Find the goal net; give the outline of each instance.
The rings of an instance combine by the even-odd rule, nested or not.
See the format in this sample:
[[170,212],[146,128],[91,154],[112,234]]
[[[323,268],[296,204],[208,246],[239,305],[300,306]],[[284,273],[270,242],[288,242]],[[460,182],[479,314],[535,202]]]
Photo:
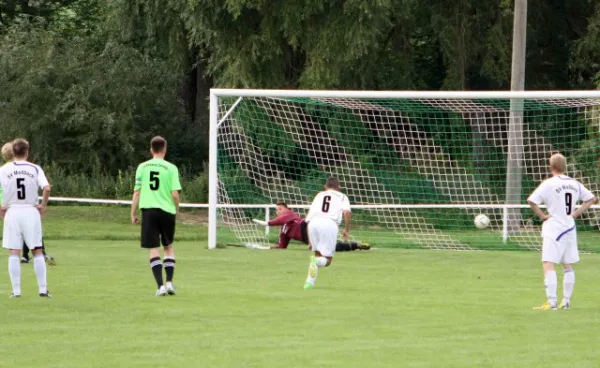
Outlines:
[[[499,92],[372,92],[213,90],[211,94],[211,175],[209,248],[218,244],[274,245],[279,229],[270,232],[251,220],[275,217],[275,202],[285,202],[302,216],[329,176],[338,177],[353,206],[351,238],[381,247],[396,247],[463,250],[486,249],[540,249],[540,222],[526,203],[527,196],[549,175],[548,162],[551,153],[562,152],[568,159],[568,173],[596,193],[600,184],[600,95],[596,92],[523,92],[519,93]],[[594,207],[578,221],[581,249],[592,248],[600,222],[600,213]],[[482,230],[474,227],[474,216],[485,213],[490,219],[489,227]]]

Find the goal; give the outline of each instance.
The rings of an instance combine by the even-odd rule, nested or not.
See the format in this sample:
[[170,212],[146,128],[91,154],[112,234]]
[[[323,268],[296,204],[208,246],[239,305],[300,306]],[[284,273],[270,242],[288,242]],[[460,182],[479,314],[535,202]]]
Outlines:
[[[600,183],[600,91],[552,92],[397,92],[212,89],[210,97],[209,227],[209,249],[223,243],[250,246],[269,246],[276,241],[278,231],[270,231],[250,220],[274,218],[274,203],[284,201],[304,216],[311,201],[330,175],[338,178],[353,207],[352,238],[380,247],[397,247],[460,250],[491,249],[540,249],[540,222],[529,209],[525,199],[537,185],[548,176],[548,159],[553,152],[561,152],[567,157],[569,174],[597,193]],[[578,223],[580,234],[594,236],[600,226],[600,213],[595,206]],[[473,218],[480,213],[489,216],[490,226],[482,230],[474,227]]]

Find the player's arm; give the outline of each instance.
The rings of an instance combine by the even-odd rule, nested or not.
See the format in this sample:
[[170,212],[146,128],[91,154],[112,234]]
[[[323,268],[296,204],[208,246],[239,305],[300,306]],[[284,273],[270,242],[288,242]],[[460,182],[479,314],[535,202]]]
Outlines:
[[136,170],[134,189],[131,206],[131,220],[132,224],[139,224],[139,219],[137,213],[139,202],[140,196],[140,192],[142,185],[142,180],[143,170],[140,164]]
[[540,209],[539,205],[532,201],[528,200],[528,204],[529,204],[533,212],[543,221],[544,221],[552,217],[546,214]]
[[342,203],[344,223],[345,227],[343,235],[343,239],[347,241],[349,237],[351,220],[352,215],[351,213],[350,204],[349,200],[347,196],[344,196]]
[[285,216],[286,215],[282,215],[272,220],[267,221],[256,219],[252,219],[253,222],[258,224],[262,226],[280,226],[286,223],[286,222],[281,221]]
[[265,221],[257,219],[253,219],[252,221],[260,225],[265,226],[281,226],[290,222],[298,218],[298,215],[294,212],[290,210],[289,211],[285,211],[285,213],[280,216],[279,216],[274,219],[267,221]]
[[177,214],[179,211],[180,200],[179,191],[177,190],[175,190],[171,192],[171,195],[175,205],[176,211]]
[[294,220],[298,217],[293,211],[285,211],[282,215],[272,220],[269,220],[267,223],[268,226],[281,226],[290,222]]
[[350,227],[351,219],[352,215],[350,211],[349,210],[345,210],[343,213],[345,229],[344,228],[343,239],[347,241],[349,239]]
[[176,213],[179,213],[180,197],[180,192],[182,189],[180,181],[179,172],[178,168],[175,166],[171,166],[173,167],[171,177],[171,195],[176,209]]
[[132,197],[131,210],[131,220],[132,224],[137,224],[139,223],[139,219],[137,215],[138,206],[139,204],[140,192],[139,190],[135,190]]
[[544,182],[532,192],[532,194],[528,197],[527,201],[530,207],[535,214],[543,221],[544,221],[550,218],[550,216],[544,213],[539,207],[539,206],[543,201],[542,195]]
[[51,187],[47,179],[43,170],[38,166],[38,184],[42,189],[42,200],[40,205],[38,205],[38,210],[42,216],[45,214],[51,190]]
[[280,233],[279,243],[278,246],[282,248],[287,248],[291,239],[289,236],[282,231]]
[[581,207],[576,210],[572,215],[573,218],[577,218],[589,208],[589,207],[598,202],[598,198],[596,197],[584,202],[581,206]]
[[39,209],[41,214],[44,215],[46,210],[49,199],[49,198],[51,191],[51,185],[47,185],[43,187],[42,197],[42,201]]
[[[0,218],[4,219],[7,209],[2,205],[3,203],[3,192],[2,187],[0,182]],[[2,171],[0,168],[0,176],[2,175]],[[7,165],[5,163],[5,165],[3,167]]]

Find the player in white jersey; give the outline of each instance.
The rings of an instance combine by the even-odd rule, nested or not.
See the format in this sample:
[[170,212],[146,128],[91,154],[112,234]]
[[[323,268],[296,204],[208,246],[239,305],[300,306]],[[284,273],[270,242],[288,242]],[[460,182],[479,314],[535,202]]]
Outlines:
[[[7,143],[2,146],[1,153],[5,161],[5,165],[11,164],[14,160],[12,141]],[[45,258],[47,264],[50,265],[55,266],[56,262],[55,258],[47,254],[45,244],[42,238],[42,251]],[[25,242],[23,245],[23,251],[21,259],[21,263],[29,263],[30,261],[29,253],[30,249]],[[0,186],[0,204],[1,206],[2,189]]]
[[350,228],[351,213],[349,200],[347,196],[340,192],[340,184],[338,178],[329,178],[325,185],[325,190],[319,193],[313,201],[308,214],[305,220],[308,224],[308,233],[309,245],[314,253],[310,261],[307,279],[304,285],[304,289],[310,289],[314,286],[318,273],[319,267],[326,267],[330,265],[335,252],[339,228],[339,224],[344,220],[345,227],[343,235],[344,240],[348,240]]
[[[38,166],[27,161],[29,150],[29,143],[23,139],[16,139],[13,144],[14,161],[0,168],[0,184],[2,188],[2,206],[0,214],[4,219],[4,224],[2,246],[10,251],[8,266],[13,291],[10,297],[21,297],[21,285],[20,281],[21,275],[20,253],[24,240],[32,251],[34,258],[34,268],[41,297],[50,297],[47,287],[46,278],[46,265],[42,249],[42,237],[41,216],[45,213],[50,191],[50,186],[42,169]],[[42,203],[38,204],[38,189],[43,188]]]
[[[542,235],[543,239],[542,258],[547,302],[540,306],[533,309],[550,310],[558,309],[557,300],[557,276],[555,270],[555,264],[562,263],[564,268],[563,287],[563,299],[560,305],[560,309],[569,309],[571,296],[573,291],[575,280],[575,275],[572,265],[580,260],[577,245],[577,239],[575,219],[596,202],[595,196],[578,181],[565,175],[566,169],[566,158],[560,154],[553,154],[550,159],[550,170],[553,176],[540,184],[528,198],[528,202],[535,214],[544,222],[542,226]],[[544,213],[539,207],[540,204],[546,204],[548,214]],[[580,201],[584,203],[577,209],[576,204]]]

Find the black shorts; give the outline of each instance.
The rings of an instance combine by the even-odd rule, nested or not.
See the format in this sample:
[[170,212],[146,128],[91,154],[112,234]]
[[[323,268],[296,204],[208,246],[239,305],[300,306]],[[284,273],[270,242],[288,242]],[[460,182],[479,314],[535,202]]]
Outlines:
[[156,248],[161,246],[169,246],[173,243],[175,230],[175,215],[169,213],[157,208],[153,208],[149,209],[142,209],[141,240],[141,248]]
[[306,244],[310,243],[309,242],[307,231],[307,226],[308,226],[307,222],[303,220],[300,224],[301,234],[302,242]]

